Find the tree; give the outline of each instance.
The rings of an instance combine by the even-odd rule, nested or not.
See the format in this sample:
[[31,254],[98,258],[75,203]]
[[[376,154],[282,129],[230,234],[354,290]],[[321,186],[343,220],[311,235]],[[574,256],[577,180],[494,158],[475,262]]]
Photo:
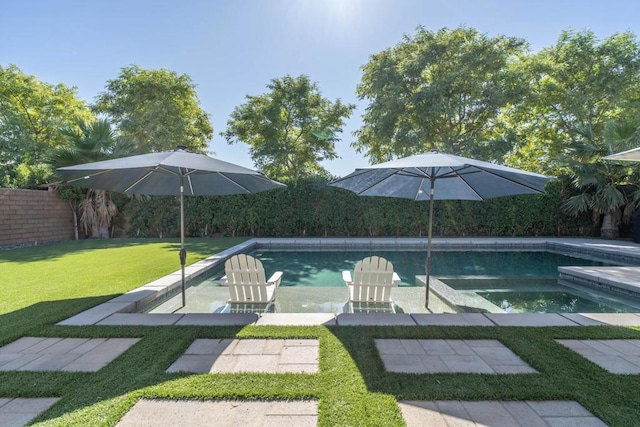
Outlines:
[[[6,68],[0,67],[0,168],[4,170],[0,177],[0,186],[23,186],[29,181],[45,179],[51,173],[44,170],[43,158],[49,149],[63,146],[66,142],[59,129],[73,126],[80,120],[91,120],[93,116],[85,102],[77,98],[75,88],[59,84],[54,85],[41,82],[34,76],[25,74],[16,65],[10,65]],[[32,186],[44,182],[31,182]]]
[[511,105],[502,116],[508,123],[504,125],[516,146],[508,161],[510,165],[552,174],[560,172],[554,166],[553,160],[568,150],[574,150],[574,143],[580,144],[585,139],[585,132],[594,134],[592,139],[601,141],[605,124],[610,121],[636,116],[640,111],[640,46],[632,33],[627,32],[613,35],[600,42],[591,30],[577,32],[568,30],[562,32],[556,44],[524,59],[517,67],[528,83],[531,90],[521,103]]
[[148,70],[135,65],[122,68],[118,78],[108,81],[105,91],[97,95],[93,110],[97,113],[106,114],[115,126],[119,136],[133,142],[140,152],[163,151],[174,149],[178,145],[183,145],[193,151],[204,153],[213,134],[213,129],[208,115],[200,106],[194,84],[189,76],[164,69]]
[[575,216],[581,213],[591,211],[594,225],[598,226],[602,218],[601,237],[614,238],[619,236],[619,226],[623,219],[628,221],[629,217],[640,201],[640,168],[633,164],[621,164],[601,160],[604,156],[631,149],[640,145],[640,121],[611,121],[606,124],[600,139],[589,127],[578,132],[583,137],[572,142],[566,155],[559,156],[562,165],[569,168],[572,188],[579,193],[566,199],[562,205],[564,211]]
[[[434,33],[418,26],[415,36],[404,36],[403,41],[394,47],[373,55],[363,69],[363,77],[356,91],[360,99],[369,101],[363,120],[364,124],[356,133],[358,141],[351,145],[360,152],[365,151],[372,162],[388,161],[395,156],[402,157],[434,149],[465,155],[477,154],[486,132],[503,107],[517,101],[524,95],[525,87],[509,65],[526,51],[526,43],[523,39],[501,36],[491,38],[472,28],[461,27],[452,30],[444,28]],[[497,154],[485,149],[482,158],[500,157],[502,153]]]
[[[48,161],[55,168],[122,157],[135,153],[134,148],[130,142],[115,137],[110,124],[106,119],[101,119],[90,122],[80,122],[75,126],[62,129],[61,134],[68,140],[68,145],[52,150],[49,154]],[[79,189],[70,189],[62,195],[68,199],[74,214],[74,223],[78,223],[76,212],[80,212],[80,225],[85,233],[94,237],[109,236],[108,230],[117,214],[117,209],[108,192],[96,189],[87,189],[84,197],[79,196]],[[78,238],[76,225],[76,239]]]
[[311,176],[316,174],[329,175],[320,164],[322,160],[336,159],[335,145],[344,125],[344,119],[349,118],[356,105],[344,104],[338,99],[333,102],[323,98],[316,83],[311,82],[308,76],[302,75],[296,78],[287,75],[280,79],[273,79],[267,86],[269,92],[259,96],[247,96],[247,103],[235,108],[228,122],[226,131],[222,135],[230,145],[240,141],[250,145],[250,154],[256,166],[272,178],[284,180]]

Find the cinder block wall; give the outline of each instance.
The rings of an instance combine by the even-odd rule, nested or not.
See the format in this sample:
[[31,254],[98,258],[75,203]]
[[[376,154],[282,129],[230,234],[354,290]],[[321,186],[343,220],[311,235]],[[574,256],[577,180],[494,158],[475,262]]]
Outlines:
[[60,199],[57,191],[49,191],[14,189],[0,188],[0,247],[18,245],[29,245],[73,239],[73,215],[68,202]]

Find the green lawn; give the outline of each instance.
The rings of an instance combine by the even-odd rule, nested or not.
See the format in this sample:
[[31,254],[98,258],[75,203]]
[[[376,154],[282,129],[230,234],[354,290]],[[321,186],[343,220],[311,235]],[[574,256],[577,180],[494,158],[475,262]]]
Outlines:
[[[128,240],[70,242],[0,252],[0,346],[23,336],[72,337],[138,337],[140,341],[109,365],[95,373],[0,372],[0,397],[61,396],[61,400],[36,420],[36,425],[59,426],[113,426],[140,397],[184,399],[295,399],[312,398],[320,400],[319,426],[398,426],[403,424],[396,400],[401,399],[524,400],[576,400],[611,426],[633,426],[640,417],[640,402],[637,398],[640,376],[612,375],[555,342],[556,338],[592,339],[615,338],[640,338],[640,331],[628,328],[600,327],[511,328],[507,327],[201,327],[194,326],[146,327],[102,326],[72,327],[55,326],[56,322],[175,270],[179,267],[176,241]],[[228,337],[315,338],[320,339],[320,372],[316,374],[167,374],[166,370],[196,338],[224,338]],[[521,375],[445,374],[419,375],[385,373],[375,348],[374,338],[499,339],[540,373]],[[188,239],[188,264],[242,241],[237,239]]]

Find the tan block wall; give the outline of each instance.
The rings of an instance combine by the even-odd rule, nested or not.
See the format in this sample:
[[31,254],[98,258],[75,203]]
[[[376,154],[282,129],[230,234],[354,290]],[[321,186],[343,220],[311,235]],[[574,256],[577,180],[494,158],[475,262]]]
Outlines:
[[73,214],[67,201],[60,199],[57,191],[49,191],[14,189],[0,188],[0,247],[18,245],[29,245],[73,239]]

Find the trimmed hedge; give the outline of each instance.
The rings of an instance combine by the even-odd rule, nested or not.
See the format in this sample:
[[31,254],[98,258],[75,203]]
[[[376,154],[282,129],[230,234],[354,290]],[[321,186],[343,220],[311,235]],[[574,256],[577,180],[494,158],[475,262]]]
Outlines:
[[[185,231],[187,236],[249,236],[272,237],[326,236],[427,236],[428,202],[416,202],[405,199],[374,197],[360,197],[348,191],[326,186],[327,181],[321,178],[294,181],[284,189],[255,194],[212,197],[186,197],[185,202]],[[433,232],[435,236],[536,236],[593,235],[591,220],[587,215],[575,218],[566,215],[560,211],[561,191],[559,182],[553,181],[548,184],[546,194],[506,197],[481,202],[465,201],[435,201]],[[132,199],[120,210],[127,221],[118,220],[119,224],[127,224],[124,234],[129,236],[164,237],[179,235],[179,200],[175,197],[150,197],[142,199]]]

